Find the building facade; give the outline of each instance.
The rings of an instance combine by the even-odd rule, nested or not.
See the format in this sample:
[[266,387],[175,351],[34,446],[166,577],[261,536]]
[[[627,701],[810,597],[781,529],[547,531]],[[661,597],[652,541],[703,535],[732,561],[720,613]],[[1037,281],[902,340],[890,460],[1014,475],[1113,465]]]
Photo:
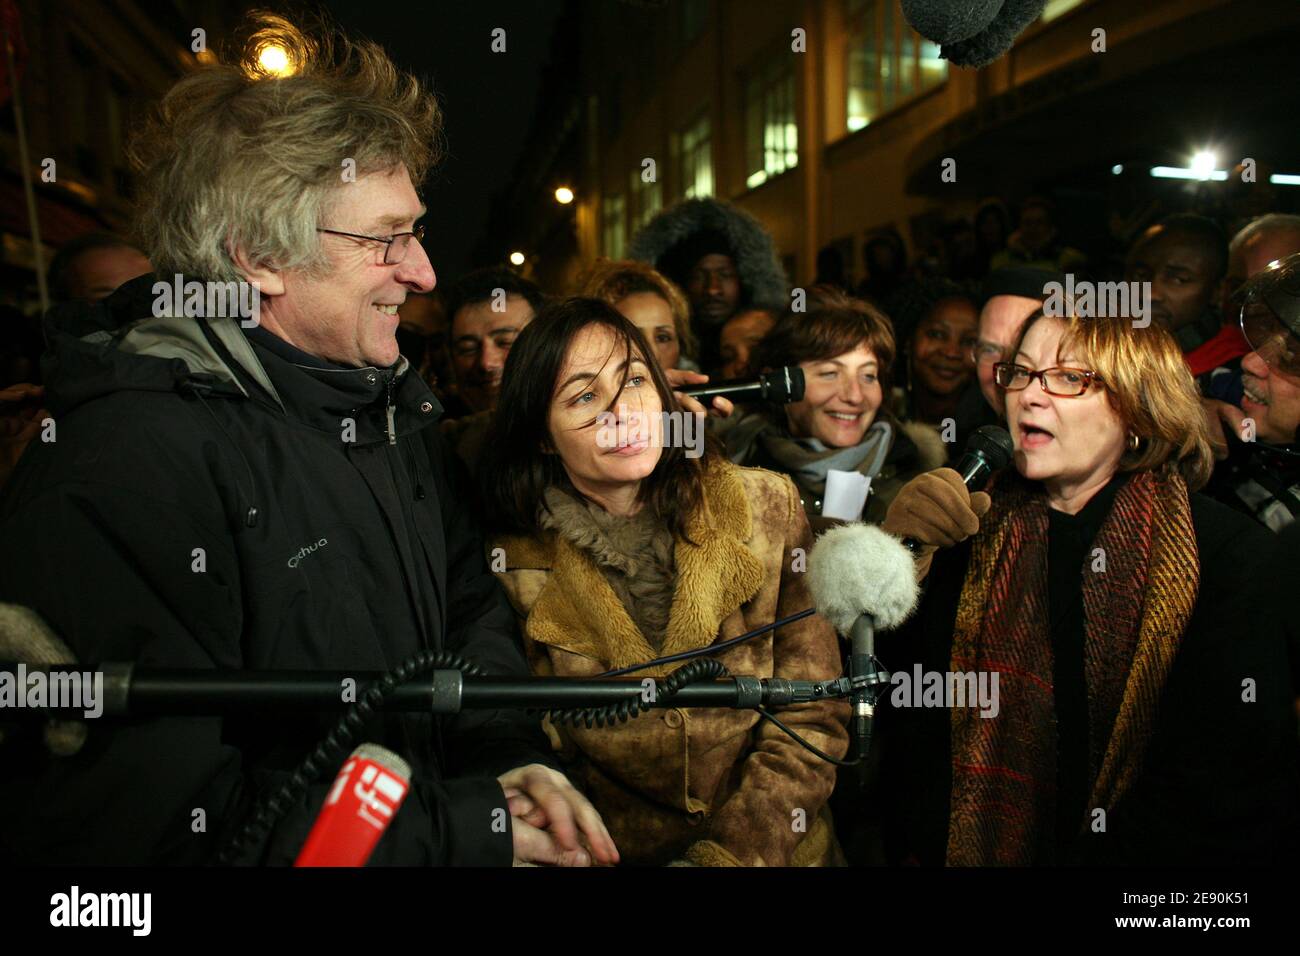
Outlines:
[[[29,165],[36,191],[40,232],[46,266],[57,248],[78,235],[97,230],[124,232],[129,226],[134,184],[126,157],[128,129],[186,71],[196,68],[209,45],[224,40],[246,4],[206,0],[119,0],[81,0],[62,2],[39,0],[5,0],[11,15],[17,17],[18,87],[29,149]],[[5,302],[30,312],[35,306],[35,253],[22,183],[14,98],[7,82],[0,108],[0,281]]]
[[[864,238],[881,229],[896,229],[916,255],[950,216],[969,215],[984,196],[1016,201],[1035,191],[1052,191],[1095,230],[1105,230],[1097,198],[1114,191],[1122,173],[1141,175],[1206,144],[1218,146],[1220,166],[1254,155],[1270,170],[1287,167],[1286,79],[1300,21],[1300,3],[1277,0],[1052,0],[1006,55],[982,70],[953,67],[903,20],[897,0],[577,0],[581,55],[570,65],[576,79],[574,148],[552,153],[569,159],[532,175],[547,186],[513,204],[499,241],[526,253],[529,269],[544,277],[565,277],[577,271],[567,260],[622,255],[635,230],[663,207],[690,196],[710,195],[729,200],[757,216],[770,230],[793,283],[811,282],[818,250],[834,245],[858,279]],[[577,200],[561,209],[550,198],[551,183],[572,186]]]

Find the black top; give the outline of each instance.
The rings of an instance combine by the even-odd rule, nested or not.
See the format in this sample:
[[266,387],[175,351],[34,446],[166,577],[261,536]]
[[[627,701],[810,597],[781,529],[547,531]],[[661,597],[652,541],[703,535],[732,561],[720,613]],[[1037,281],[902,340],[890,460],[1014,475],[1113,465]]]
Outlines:
[[1059,845],[1063,846],[1074,840],[1090,794],[1089,749],[1089,721],[1084,664],[1085,629],[1082,590],[1083,574],[1090,573],[1093,563],[1092,544],[1111,509],[1117,491],[1128,478],[1120,472],[1075,515],[1049,509],[1048,536],[1048,576],[1050,635],[1052,647],[1054,700],[1057,720],[1058,748],[1056,825]]

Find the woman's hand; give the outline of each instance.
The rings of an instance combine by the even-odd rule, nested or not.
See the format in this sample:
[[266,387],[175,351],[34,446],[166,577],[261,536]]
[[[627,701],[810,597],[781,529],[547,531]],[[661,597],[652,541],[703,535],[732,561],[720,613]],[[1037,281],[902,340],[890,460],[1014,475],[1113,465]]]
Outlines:
[[512,820],[516,865],[553,865],[586,866],[594,863],[611,864],[618,863],[618,851],[596,809],[570,782],[565,775],[540,764],[532,764],[511,770],[498,778],[506,796]]
[[881,525],[882,529],[900,538],[910,538],[923,545],[916,559],[918,581],[927,574],[934,552],[941,547],[951,547],[978,532],[981,518],[991,507],[991,499],[986,492],[970,493],[958,472],[950,468],[941,468],[918,476],[904,486],[891,503]]
[[[665,369],[664,373],[669,383],[674,389],[674,394],[684,410],[702,415],[710,413],[700,401],[675,390],[684,386],[706,384],[710,376],[701,373],[678,369]],[[720,418],[727,418],[734,412],[734,405],[730,400],[716,395],[712,401],[712,414]]]

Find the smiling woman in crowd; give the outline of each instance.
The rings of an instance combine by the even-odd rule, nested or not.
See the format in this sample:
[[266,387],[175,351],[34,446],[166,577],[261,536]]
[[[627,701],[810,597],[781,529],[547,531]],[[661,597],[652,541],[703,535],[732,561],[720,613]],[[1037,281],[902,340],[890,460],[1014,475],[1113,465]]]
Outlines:
[[971,356],[973,347],[977,344],[979,311],[973,299],[956,282],[941,278],[926,278],[904,286],[894,298],[891,315],[899,344],[901,379],[896,395],[896,411],[902,417],[942,427],[947,419],[955,419],[962,394],[974,379],[974,366]]
[[789,475],[799,488],[802,504],[815,525],[821,514],[829,470],[856,472],[872,480],[863,517],[878,524],[899,488],[917,474],[942,465],[947,452],[936,429],[923,424],[899,421],[890,410],[891,375],[895,356],[894,334],[884,315],[862,300],[829,292],[809,301],[809,312],[786,314],[760,344],[752,362],[758,369],[797,365],[805,371],[805,395],[797,404],[757,407],[725,431],[728,458],[740,464],[765,467]]
[[[792,482],[768,471],[735,467],[706,445],[686,448],[665,427],[661,412],[682,413],[657,361],[635,326],[607,302],[576,297],[547,309],[522,332],[510,352],[485,468],[488,519],[499,532],[490,545],[505,567],[500,577],[522,622],[528,659],[535,675],[585,678],[723,641],[810,606],[809,590],[791,558],[792,549],[811,547],[811,533]],[[596,806],[627,864],[686,862],[704,865],[817,865],[842,859],[825,806],[836,771],[753,711],[662,708],[615,727],[544,725],[570,777]],[[840,672],[838,639],[825,620],[814,615],[715,655],[734,674],[805,679],[832,677]],[[845,702],[821,701],[783,709],[782,720],[821,750],[838,757],[847,749]],[[663,678],[674,666],[637,670],[636,677]],[[807,830],[791,827],[793,807],[805,811]]]
[[[1195,385],[1173,336],[1159,326],[1135,330],[1130,322],[1030,317],[1008,361],[996,366],[1015,450],[1014,467],[1001,472],[990,487],[991,507],[980,521],[951,470],[921,476],[901,492],[886,522],[893,531],[922,541],[921,572],[933,560],[917,617],[881,645],[890,669],[998,675],[999,714],[987,720],[974,708],[890,709],[881,718],[892,821],[885,828],[894,860],[955,865],[1088,863],[1207,864],[1283,859],[1296,828],[1295,728],[1281,624],[1268,610],[1270,534],[1243,516],[1197,493],[1211,471],[1212,455]],[[959,545],[930,536],[924,508],[907,515],[919,489],[940,487],[950,515],[978,532]]]

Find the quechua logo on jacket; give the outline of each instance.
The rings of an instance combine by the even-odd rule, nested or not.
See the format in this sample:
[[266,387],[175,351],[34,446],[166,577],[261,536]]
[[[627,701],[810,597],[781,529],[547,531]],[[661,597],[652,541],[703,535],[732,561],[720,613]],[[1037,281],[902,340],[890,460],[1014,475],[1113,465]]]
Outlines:
[[298,551],[295,555],[291,556],[287,563],[290,568],[296,568],[306,557],[320,548],[326,546],[329,542],[323,537],[313,544],[309,544]]

